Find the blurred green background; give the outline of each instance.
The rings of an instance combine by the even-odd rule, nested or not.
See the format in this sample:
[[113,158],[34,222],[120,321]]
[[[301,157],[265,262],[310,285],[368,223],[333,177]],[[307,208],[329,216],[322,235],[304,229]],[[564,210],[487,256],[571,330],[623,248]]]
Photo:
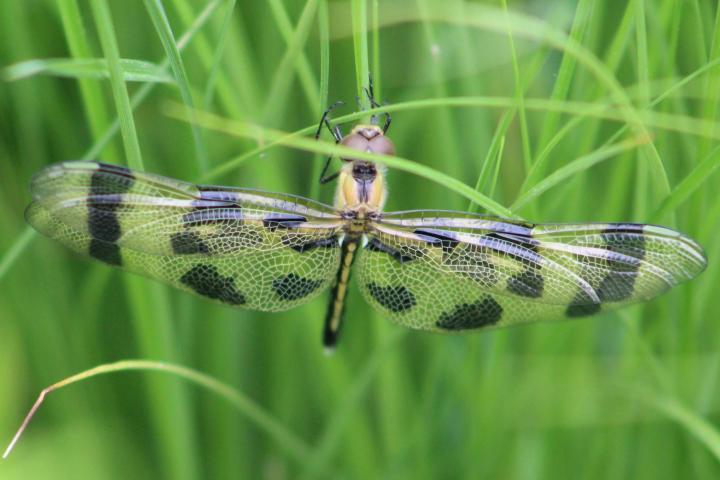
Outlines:
[[[633,0],[625,5],[611,0],[462,2],[351,0],[154,0],[126,2],[103,0],[0,0],[0,323],[0,441],[9,440],[41,388],[77,372],[126,357],[159,360],[190,367],[230,385],[249,402],[232,405],[217,394],[168,373],[134,371],[96,377],[51,394],[9,459],[0,463],[1,478],[311,478],[518,478],[663,478],[719,478],[720,298],[717,294],[720,223],[720,180],[712,174],[720,160],[720,14],[714,0]],[[247,155],[265,143],[204,130],[166,116],[168,100],[288,133],[315,125],[325,105],[342,98],[349,106],[335,116],[355,111],[355,97],[369,69],[381,97],[397,107],[390,132],[400,155],[458,179],[529,220],[540,222],[630,221],[662,223],[687,233],[706,247],[710,267],[700,277],[654,301],[585,320],[453,336],[404,331],[372,312],[353,288],[341,344],[333,357],[324,356],[319,339],[327,298],[286,313],[269,315],[228,309],[80,258],[29,230],[23,219],[31,174],[51,162],[84,158],[131,165],[182,179],[283,191],[331,202],[333,185],[317,186],[322,156],[281,147]],[[468,200],[448,187],[405,171],[391,170],[388,210],[423,208],[468,209]]]

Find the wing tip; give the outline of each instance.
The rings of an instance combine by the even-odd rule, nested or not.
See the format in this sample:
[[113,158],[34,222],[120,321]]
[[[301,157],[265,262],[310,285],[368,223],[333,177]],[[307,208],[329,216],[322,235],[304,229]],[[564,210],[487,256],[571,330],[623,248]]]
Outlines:
[[696,277],[706,269],[708,262],[707,256],[703,247],[696,240],[685,234],[671,228],[663,226],[651,224],[645,224],[642,233],[663,237],[676,246],[677,250],[676,254],[678,258],[677,264],[674,265],[682,276],[677,283],[688,281]]

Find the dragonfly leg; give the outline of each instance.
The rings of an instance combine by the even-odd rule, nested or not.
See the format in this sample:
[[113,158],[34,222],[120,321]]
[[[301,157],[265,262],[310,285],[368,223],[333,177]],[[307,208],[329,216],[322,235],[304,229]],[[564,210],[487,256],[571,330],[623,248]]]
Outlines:
[[[330,113],[339,106],[344,105],[343,101],[337,101],[326,109],[321,118],[315,136],[318,140],[324,124],[328,128],[334,139],[336,145],[342,141],[343,137],[342,131],[338,125],[333,126],[330,122]],[[325,184],[335,179],[340,174],[338,172],[328,175],[327,174],[332,158],[332,156],[328,156],[319,180],[320,184]]]
[[319,180],[319,184],[325,184],[334,180],[340,175],[340,171],[338,171],[328,175],[326,175],[332,158],[330,155],[327,159]]
[[320,121],[315,135],[315,139],[319,139],[320,135],[323,125],[326,126],[335,139],[336,143],[338,143],[342,140],[343,136],[339,126],[333,127],[330,121],[330,114],[333,110],[339,106],[345,105],[345,103],[341,101],[337,101],[331,105],[324,111]]

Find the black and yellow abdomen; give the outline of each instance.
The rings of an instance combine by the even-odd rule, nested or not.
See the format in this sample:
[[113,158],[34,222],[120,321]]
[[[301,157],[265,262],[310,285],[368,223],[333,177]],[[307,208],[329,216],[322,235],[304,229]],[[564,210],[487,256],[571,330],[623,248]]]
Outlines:
[[339,337],[340,329],[342,322],[352,266],[355,260],[361,237],[354,235],[346,235],[342,242],[340,264],[333,287],[324,327],[323,338],[323,344],[326,349],[334,349]]

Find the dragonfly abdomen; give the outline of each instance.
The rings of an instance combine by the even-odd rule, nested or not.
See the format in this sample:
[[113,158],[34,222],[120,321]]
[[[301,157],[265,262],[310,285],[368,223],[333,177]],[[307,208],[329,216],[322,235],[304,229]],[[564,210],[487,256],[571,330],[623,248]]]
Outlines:
[[350,278],[352,266],[354,262],[361,238],[361,236],[348,234],[344,237],[342,242],[340,264],[333,287],[324,327],[323,340],[323,344],[326,349],[333,350],[338,340],[340,329],[344,313],[345,305]]

